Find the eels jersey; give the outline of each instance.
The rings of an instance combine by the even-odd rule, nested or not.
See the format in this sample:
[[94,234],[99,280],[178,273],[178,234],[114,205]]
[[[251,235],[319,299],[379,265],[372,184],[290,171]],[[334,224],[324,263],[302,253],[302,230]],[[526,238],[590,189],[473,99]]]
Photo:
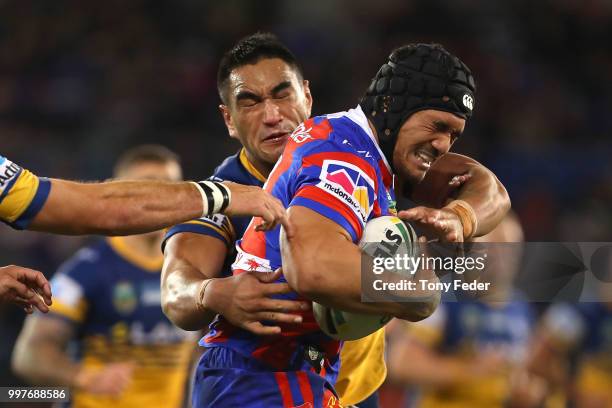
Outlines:
[[[380,330],[366,338],[346,343],[341,353],[343,364],[339,374],[337,386],[343,404],[349,405],[362,401],[375,391],[383,383],[386,376],[386,366],[384,360],[384,330]],[[229,217],[218,214],[211,217],[204,217],[174,226],[168,230],[164,239],[164,244],[171,237],[179,233],[187,232],[207,235],[225,242],[230,250],[223,270],[223,276],[231,275],[231,264],[235,258],[234,246],[236,239],[242,237],[252,217]],[[212,179],[219,180],[225,180],[247,185],[263,186],[266,179],[250,162],[243,147],[240,152],[227,158],[215,169]]]
[[185,397],[187,376],[194,356],[193,336],[173,326],[162,312],[159,282],[163,259],[159,257],[145,257],[131,250],[120,236],[101,241],[89,247],[83,248],[62,266],[51,282],[54,299],[49,315],[43,315],[44,318],[63,318],[75,325],[77,335],[76,344],[81,361],[86,367],[97,368],[109,363],[122,362],[134,362],[136,366],[130,383],[122,395],[117,398],[88,394],[76,389],[72,393],[72,406],[77,407],[180,407]]
[[612,380],[612,305],[596,302],[573,304],[561,303],[552,305],[545,314],[543,320],[544,328],[555,342],[557,347],[567,350],[575,363],[572,368],[574,381],[579,392],[587,395],[596,396],[606,402],[602,405],[612,406],[612,391],[610,387]]
[[[394,201],[391,171],[373,136],[366,117],[359,106],[346,112],[312,118],[303,123],[295,130],[265,185],[265,189],[281,200],[285,207],[304,206],[341,225],[350,235],[355,243],[359,241],[365,224],[368,220],[391,212]],[[303,324],[281,324],[282,332],[279,336],[261,337],[233,326],[220,316],[211,326],[211,330],[200,343],[206,347],[230,349],[267,367],[278,372],[307,370],[304,360],[312,347],[323,352],[324,357],[319,375],[330,384],[335,383],[340,362],[339,355],[341,344],[325,335],[319,328],[311,311],[303,312]],[[281,266],[279,242],[280,227],[268,232],[256,232],[252,222],[236,247],[238,252],[232,273],[237,274],[245,271],[270,272]],[[299,295],[292,293],[285,298],[297,299]]]
[[526,358],[534,316],[529,304],[520,300],[514,300],[507,303],[490,304],[474,301],[450,302],[441,304],[432,316],[420,322],[408,325],[408,335],[443,354],[449,354],[462,357],[471,362],[479,353],[490,352],[503,354],[507,367],[502,373],[472,380],[466,379],[462,384],[442,389],[424,389],[418,406],[427,407],[457,407],[474,406],[503,407],[510,390],[510,375],[512,368],[523,364]]
[[7,224],[16,229],[25,229],[42,208],[45,203],[49,193],[51,185],[50,180],[43,178],[39,178],[30,172],[0,155],[0,219]]

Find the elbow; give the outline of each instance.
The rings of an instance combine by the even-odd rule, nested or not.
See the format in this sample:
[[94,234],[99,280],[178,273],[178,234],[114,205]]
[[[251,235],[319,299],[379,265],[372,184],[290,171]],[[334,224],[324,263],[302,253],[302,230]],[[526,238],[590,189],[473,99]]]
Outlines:
[[165,316],[176,326],[183,330],[188,331],[195,331],[203,329],[199,322],[194,322],[185,312],[185,308],[181,306],[181,302],[175,299],[171,299],[165,298],[162,294],[162,310]]
[[508,193],[504,185],[493,175],[495,178],[497,189],[498,204],[499,212],[505,216],[511,207],[511,201]]

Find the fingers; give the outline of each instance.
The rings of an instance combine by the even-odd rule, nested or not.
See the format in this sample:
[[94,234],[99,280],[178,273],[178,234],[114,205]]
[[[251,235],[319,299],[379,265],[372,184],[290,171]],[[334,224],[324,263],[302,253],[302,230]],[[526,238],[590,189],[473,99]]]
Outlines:
[[302,301],[291,300],[273,299],[265,299],[261,301],[259,310],[262,311],[288,312],[297,311],[304,311],[309,310],[311,306],[310,302]]
[[452,178],[449,182],[449,185],[453,187],[458,187],[465,183],[466,182],[472,177],[470,173],[464,173],[466,174],[457,175]]
[[279,268],[273,272],[269,273],[256,273],[254,274],[260,282],[265,283],[270,283],[274,282],[282,276],[282,268]]
[[[27,268],[15,266],[9,266],[8,269],[11,275],[22,284],[14,288],[20,297],[21,296],[27,298],[33,298],[33,294],[35,293],[42,297],[42,301],[47,305],[52,305],[52,295],[50,285],[46,278],[41,272]],[[34,291],[31,293],[27,293],[22,289],[25,288]]]
[[245,323],[242,327],[247,330],[257,335],[262,335],[266,336],[273,335],[277,335],[281,333],[281,328],[277,326],[265,326],[257,321],[253,322]]
[[260,312],[255,315],[258,321],[269,321],[281,323],[302,323],[302,316],[284,313],[274,312]]

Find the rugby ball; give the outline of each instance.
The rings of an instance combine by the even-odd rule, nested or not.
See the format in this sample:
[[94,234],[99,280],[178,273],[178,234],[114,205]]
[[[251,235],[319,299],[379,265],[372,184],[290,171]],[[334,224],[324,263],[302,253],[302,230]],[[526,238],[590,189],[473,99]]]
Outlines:
[[[406,254],[410,256],[414,255],[413,243],[417,242],[417,237],[412,227],[397,217],[389,216],[383,216],[371,220],[365,226],[359,245],[362,251],[371,256],[392,256]],[[353,313],[335,309],[313,302],[313,314],[322,331],[332,338],[339,340],[354,340],[365,337],[383,327],[391,320],[393,316]]]

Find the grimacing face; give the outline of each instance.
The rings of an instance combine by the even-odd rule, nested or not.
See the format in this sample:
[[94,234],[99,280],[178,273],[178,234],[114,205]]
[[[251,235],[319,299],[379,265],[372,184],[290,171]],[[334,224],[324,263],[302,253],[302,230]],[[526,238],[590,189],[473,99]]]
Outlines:
[[441,156],[449,151],[456,138],[463,132],[466,120],[451,113],[430,109],[416,112],[409,117],[399,130],[396,144],[393,153],[393,164],[399,177],[412,185],[416,185],[423,179],[433,163]]
[[246,149],[249,160],[259,169],[270,171],[280,156],[290,135],[299,124],[310,116],[312,101],[308,81],[300,80],[294,68],[278,58],[263,58],[255,64],[248,64],[234,69],[229,76],[227,95],[227,105],[220,105],[220,109],[231,138],[237,138]]

